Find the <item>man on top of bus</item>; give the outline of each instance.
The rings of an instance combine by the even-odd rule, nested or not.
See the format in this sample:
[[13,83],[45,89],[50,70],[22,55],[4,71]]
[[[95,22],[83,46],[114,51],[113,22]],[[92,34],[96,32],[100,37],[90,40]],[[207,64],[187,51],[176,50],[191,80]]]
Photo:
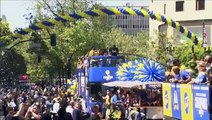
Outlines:
[[210,55],[206,55],[204,59],[204,63],[205,61],[207,71],[211,68],[212,58]]
[[179,70],[185,70],[186,68],[183,64],[182,66],[179,59],[174,59],[173,62],[173,66],[177,66],[181,69]]
[[119,52],[119,50],[114,44],[113,47],[109,49],[110,54],[113,56],[118,56]]
[[188,82],[192,84],[193,83],[199,84],[204,83],[207,81],[206,65],[204,61],[202,61],[198,63],[198,76],[194,79],[192,79],[192,81]]
[[180,71],[180,68],[177,66],[175,66],[172,68],[173,72],[171,76],[172,77],[175,79],[171,82],[185,83],[188,83],[191,79],[191,78],[188,72],[187,72],[183,70]]
[[175,59],[173,62],[173,66],[174,65],[172,68],[171,75],[172,76],[176,79],[175,80],[171,82],[176,82],[187,83],[191,80],[190,73],[184,69],[186,69],[186,67],[182,65],[181,66],[179,59]]

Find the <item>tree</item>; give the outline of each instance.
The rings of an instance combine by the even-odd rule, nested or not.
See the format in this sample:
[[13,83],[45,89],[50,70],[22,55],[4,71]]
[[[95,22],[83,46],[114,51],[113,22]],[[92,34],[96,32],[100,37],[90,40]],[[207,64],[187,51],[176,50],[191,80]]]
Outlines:
[[[42,62],[40,63],[35,62],[37,57],[38,53],[34,52],[31,54],[22,51],[25,58],[28,63],[28,70],[27,70],[30,75],[30,79],[36,80],[38,78],[43,80],[55,78],[59,76],[65,77],[65,73],[67,68],[74,70],[76,69],[76,64],[79,57],[86,54],[92,47],[101,48],[105,49],[110,47],[115,44],[119,48],[120,52],[125,53],[132,53],[156,59],[160,57],[157,56],[162,56],[160,62],[167,63],[164,60],[166,57],[165,47],[157,44],[159,43],[163,45],[163,39],[159,39],[158,43],[155,43],[156,47],[151,46],[148,41],[149,37],[147,32],[142,32],[135,36],[129,36],[125,34],[120,30],[116,28],[110,24],[105,24],[105,18],[101,17],[96,17],[98,18],[93,18],[80,20],[56,26],[46,30],[41,31],[41,38],[49,38],[49,34],[54,33],[57,35],[57,46],[55,47],[50,46],[49,39],[42,39],[42,45],[46,47],[42,47],[43,52],[40,51],[39,53],[42,57]],[[101,8],[101,5],[97,5],[89,4],[85,2],[78,0],[54,0],[50,1],[38,0],[34,9],[36,14],[34,15],[33,20],[35,22],[45,20],[50,17],[66,14],[75,11],[84,11],[90,8]],[[152,48],[156,49],[157,52],[153,51],[152,52]]]
[[16,50],[14,49],[10,49],[6,48],[11,44],[12,44],[13,40],[11,38],[12,33],[9,28],[9,23],[8,25],[7,21],[0,21],[0,43],[5,45],[1,46],[0,45],[1,50],[0,48],[1,55],[0,53],[0,81],[4,82],[5,83],[10,83],[17,82],[19,76],[26,73],[26,68],[25,61],[22,55],[18,54]]

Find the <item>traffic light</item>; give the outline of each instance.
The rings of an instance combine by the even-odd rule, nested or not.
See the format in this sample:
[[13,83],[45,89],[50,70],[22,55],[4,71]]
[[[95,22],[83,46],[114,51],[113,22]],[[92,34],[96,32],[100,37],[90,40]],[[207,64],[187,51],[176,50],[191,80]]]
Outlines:
[[56,46],[57,42],[56,38],[56,34],[51,34],[50,37],[51,46]]

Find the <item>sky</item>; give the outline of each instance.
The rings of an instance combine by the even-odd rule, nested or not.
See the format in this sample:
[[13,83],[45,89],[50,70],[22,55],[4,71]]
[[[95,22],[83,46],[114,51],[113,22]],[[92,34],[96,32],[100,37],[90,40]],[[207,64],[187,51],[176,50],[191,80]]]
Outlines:
[[22,15],[30,13],[32,11],[27,10],[27,8],[33,7],[33,4],[32,4],[34,0],[0,0],[0,16],[5,15],[6,15],[6,18],[9,23],[10,27],[12,31],[16,29],[17,28],[21,28],[26,27],[30,24],[29,23],[25,18],[25,17]]
[[[34,11],[30,11],[26,9],[28,8],[32,8],[34,4],[32,3],[36,0],[0,0],[0,18],[2,15],[6,15],[7,20],[9,23],[11,30],[13,31],[17,28],[24,28],[29,26],[29,21],[27,21],[23,15]],[[101,3],[106,6],[122,6],[126,4],[128,2],[130,2],[135,5],[140,4],[138,5],[146,6],[150,0],[142,0],[142,3],[141,0],[95,0],[99,3]]]

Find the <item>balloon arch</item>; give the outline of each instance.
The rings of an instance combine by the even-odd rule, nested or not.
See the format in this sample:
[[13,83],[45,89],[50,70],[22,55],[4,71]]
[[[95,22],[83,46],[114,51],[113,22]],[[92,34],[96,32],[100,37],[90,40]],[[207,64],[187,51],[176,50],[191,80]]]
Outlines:
[[44,29],[52,26],[58,25],[65,22],[78,20],[84,18],[94,17],[112,15],[117,15],[115,16],[124,15],[136,15],[145,17],[162,22],[169,25],[178,30],[187,37],[192,40],[195,45],[201,45],[201,43],[198,39],[196,35],[190,31],[185,27],[179,24],[179,22],[177,22],[169,18],[154,12],[143,8],[139,9],[134,8],[130,8],[126,7],[128,8],[106,8],[90,10],[82,12],[76,13],[72,13],[61,16],[56,17],[42,22],[35,23],[31,25],[27,28],[22,29],[22,28],[19,29],[15,31],[14,38],[19,38],[23,35],[25,35],[33,31]]

